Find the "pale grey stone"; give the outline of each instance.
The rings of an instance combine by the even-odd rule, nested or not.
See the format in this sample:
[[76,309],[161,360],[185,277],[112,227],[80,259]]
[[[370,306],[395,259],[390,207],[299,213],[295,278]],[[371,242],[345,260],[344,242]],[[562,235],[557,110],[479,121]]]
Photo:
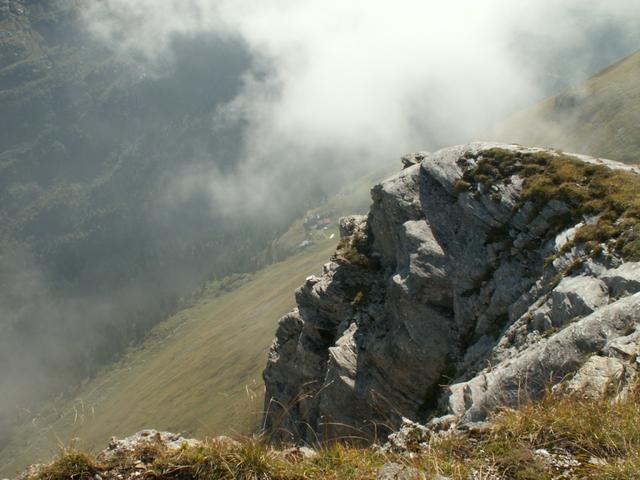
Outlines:
[[400,464],[391,462],[384,465],[380,468],[376,477],[376,480],[429,480],[425,472]]
[[[340,223],[343,246],[357,250],[356,265],[339,255],[316,277],[310,277],[296,293],[297,308],[281,320],[264,375],[266,386],[266,425],[275,440],[307,442],[333,438],[355,437],[379,440],[408,422],[419,422],[435,417],[429,428],[464,428],[465,423],[482,421],[499,406],[517,406],[523,401],[539,397],[574,373],[603,379],[619,362],[624,365],[624,383],[634,374],[640,352],[636,327],[640,319],[640,277],[638,264],[626,263],[606,249],[593,259],[581,244],[566,247],[587,219],[580,218],[561,232],[554,232],[558,217],[570,213],[567,204],[553,200],[541,209],[520,197],[523,181],[517,176],[477,192],[458,192],[456,186],[466,168],[471,168],[487,150],[497,147],[517,152],[558,154],[548,150],[490,143],[477,143],[404,157],[404,170],[373,188],[370,214],[344,218]],[[580,156],[584,161],[629,170],[625,165]],[[610,369],[593,370],[588,361],[599,356]]]
[[584,398],[591,399],[600,399],[606,396],[607,393],[616,393],[621,389],[623,380],[625,375],[625,366],[623,362],[615,358],[592,355],[582,366],[571,380],[566,384],[566,391],[571,394],[577,394]]
[[605,271],[601,276],[602,281],[609,287],[614,297],[618,297],[628,295],[640,291],[640,262],[629,262],[631,263],[626,263],[617,268]]

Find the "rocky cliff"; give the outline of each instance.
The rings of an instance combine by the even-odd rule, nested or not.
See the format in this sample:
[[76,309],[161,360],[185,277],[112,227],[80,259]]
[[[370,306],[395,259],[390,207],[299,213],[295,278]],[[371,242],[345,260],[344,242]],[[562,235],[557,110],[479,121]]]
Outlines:
[[553,390],[582,395],[622,394],[635,374],[640,342],[640,225],[640,170],[621,163],[514,145],[472,144],[429,153],[407,155],[402,172],[373,188],[369,215],[341,219],[341,243],[320,276],[309,277],[296,293],[297,308],[281,319],[264,374],[266,386],[266,425],[276,440],[312,441],[335,438],[379,438],[398,428],[404,418],[434,424],[478,422],[499,406],[515,406]]

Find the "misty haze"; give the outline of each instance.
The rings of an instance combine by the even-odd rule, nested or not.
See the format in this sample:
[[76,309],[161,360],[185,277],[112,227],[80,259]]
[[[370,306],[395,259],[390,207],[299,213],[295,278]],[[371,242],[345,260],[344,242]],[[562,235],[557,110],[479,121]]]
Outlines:
[[[460,0],[456,2],[297,0],[0,0],[0,478],[55,480],[254,478],[461,478],[633,478],[640,467],[640,389],[636,383],[640,344],[640,81],[640,3],[636,0]],[[572,424],[570,418],[594,418],[594,424]]]

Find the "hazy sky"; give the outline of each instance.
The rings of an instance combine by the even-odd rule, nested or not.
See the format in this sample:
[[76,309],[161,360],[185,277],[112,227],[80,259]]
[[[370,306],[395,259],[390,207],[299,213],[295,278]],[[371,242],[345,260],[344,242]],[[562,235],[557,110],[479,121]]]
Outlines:
[[[214,198],[234,206],[250,192],[259,203],[280,186],[279,180],[293,164],[326,162],[326,168],[351,165],[355,168],[393,161],[407,150],[426,149],[476,138],[494,122],[550,93],[557,85],[582,79],[593,70],[639,47],[640,2],[636,0],[465,0],[443,2],[402,0],[324,1],[287,0],[97,0],[91,3],[85,19],[90,30],[122,53],[144,59],[150,71],[161,72],[159,59],[165,60],[172,36],[214,31],[223,37],[241,38],[253,57],[253,69],[245,75],[240,96],[220,109],[212,120],[212,126],[241,120],[247,123],[241,176],[226,177],[214,171],[208,179]],[[201,174],[180,183],[187,189],[204,180]]]

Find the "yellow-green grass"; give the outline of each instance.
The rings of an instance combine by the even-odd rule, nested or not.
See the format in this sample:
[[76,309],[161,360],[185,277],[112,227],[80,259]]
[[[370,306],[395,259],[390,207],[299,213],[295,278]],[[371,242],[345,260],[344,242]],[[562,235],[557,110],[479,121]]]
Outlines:
[[[115,471],[121,473],[136,471],[147,478],[184,480],[235,479],[293,480],[338,479],[375,479],[378,469],[387,462],[391,461],[419,469],[431,475],[442,474],[454,480],[492,478],[528,480],[550,480],[555,478],[624,480],[636,478],[640,467],[640,396],[637,389],[618,402],[606,400],[585,400],[575,397],[550,395],[541,401],[524,406],[519,410],[500,411],[492,418],[493,427],[487,430],[419,438],[404,452],[383,452],[375,448],[357,448],[338,443],[317,446],[317,457],[309,458],[273,449],[259,439],[247,437],[236,444],[209,439],[199,446],[184,446],[176,451],[169,451],[160,444],[152,442],[138,447],[133,453],[104,462],[97,461],[91,454],[75,450],[63,452],[48,466],[35,475],[33,480],[57,480],[90,478],[97,473],[108,478]],[[550,455],[556,462],[547,460]]]
[[130,352],[118,363],[79,388],[72,401],[60,400],[17,430],[13,440],[0,454],[0,473],[8,475],[25,466],[51,456],[60,441],[66,445],[75,437],[82,447],[102,446],[112,436],[124,436],[145,428],[152,428],[183,432],[194,435],[245,434],[253,431],[260,420],[263,397],[261,373],[266,363],[267,352],[275,333],[278,319],[294,306],[294,291],[308,275],[319,272],[322,264],[328,260],[337,243],[336,239],[319,243],[305,251],[258,272],[234,290],[222,294],[219,283],[204,291],[194,305],[178,313],[155,328],[144,343]]
[[[0,474],[11,474],[24,466],[50,456],[60,443],[67,444],[74,438],[83,446],[103,445],[106,439],[133,433],[143,428],[164,429],[198,435],[218,435],[226,433],[248,433],[254,431],[261,419],[263,396],[262,370],[266,364],[267,350],[275,334],[278,319],[294,306],[294,291],[308,275],[319,272],[322,264],[329,260],[338,242],[337,222],[340,216],[356,213],[364,214],[368,210],[371,186],[397,171],[400,166],[390,165],[369,173],[353,182],[323,204],[309,211],[304,217],[317,213],[334,221],[327,230],[304,231],[304,218],[296,220],[272,245],[270,251],[264,253],[263,264],[279,261],[253,275],[233,275],[207,285],[182,301],[183,309],[151,330],[143,344],[135,347],[118,362],[78,388],[73,396],[60,399],[38,413],[31,414],[15,431],[9,444],[0,451]],[[300,250],[299,244],[311,236],[313,245]]]
[[498,128],[491,136],[495,139],[510,143],[514,142],[531,145],[552,147],[632,163],[640,163],[640,51],[606,69],[583,84],[570,89],[558,96],[551,98],[528,110],[515,115]]

